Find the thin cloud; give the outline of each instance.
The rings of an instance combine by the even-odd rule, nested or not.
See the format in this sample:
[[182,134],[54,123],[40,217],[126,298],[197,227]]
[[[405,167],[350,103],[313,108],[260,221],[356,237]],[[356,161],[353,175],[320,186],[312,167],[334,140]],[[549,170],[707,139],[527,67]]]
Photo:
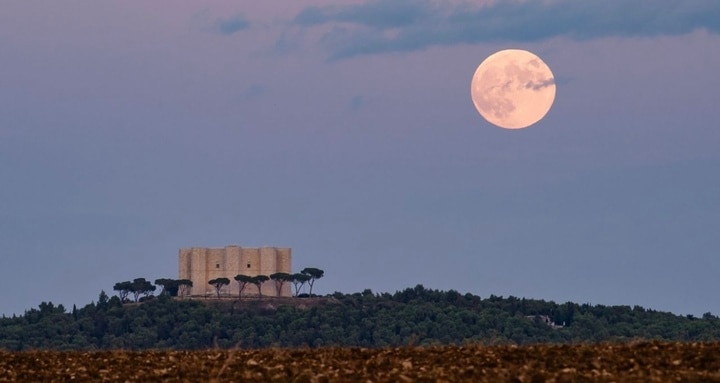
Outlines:
[[328,51],[331,60],[370,54],[417,51],[433,46],[495,42],[536,42],[560,36],[581,40],[608,37],[650,37],[664,35],[683,35],[699,29],[720,33],[720,0],[679,1],[675,0],[613,0],[593,1],[571,0],[537,1],[499,1],[479,3],[421,0],[398,0],[390,2],[374,0],[362,4],[306,8],[295,17],[292,24],[307,28],[327,24],[336,26],[319,41]]
[[217,19],[216,25],[220,33],[224,35],[230,35],[249,28],[251,24],[243,15],[237,15],[227,19]]
[[295,23],[306,26],[318,25],[333,21],[356,23],[378,28],[389,28],[409,26],[429,18],[428,10],[417,6],[419,2],[404,0],[397,0],[386,2],[377,1],[353,6],[346,6],[310,7],[303,10],[295,18]]
[[530,81],[526,83],[525,88],[528,89],[539,90],[555,84],[555,80],[552,78],[546,80],[538,82]]

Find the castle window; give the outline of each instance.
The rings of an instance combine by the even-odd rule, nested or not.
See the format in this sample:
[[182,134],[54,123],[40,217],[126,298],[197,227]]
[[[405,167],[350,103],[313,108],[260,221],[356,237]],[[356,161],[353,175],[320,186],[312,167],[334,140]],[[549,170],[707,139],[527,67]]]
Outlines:
[[251,264],[249,262],[247,265],[247,268],[251,268]]
[[217,270],[218,269],[220,268],[220,264],[218,262],[216,265]]

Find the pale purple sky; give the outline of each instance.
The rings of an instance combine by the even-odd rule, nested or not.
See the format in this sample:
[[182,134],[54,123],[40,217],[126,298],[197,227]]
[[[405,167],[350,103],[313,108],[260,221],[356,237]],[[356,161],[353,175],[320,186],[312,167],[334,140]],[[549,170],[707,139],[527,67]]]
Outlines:
[[[0,289],[0,314],[20,313],[45,301],[83,305],[120,280],[177,276],[177,254],[180,246],[292,246],[295,270],[314,265],[327,271],[316,287],[317,292],[394,291],[419,284],[487,296],[494,294],[598,304],[633,304],[684,314],[720,313],[720,103],[720,3],[714,0],[681,1],[413,1],[173,2],[13,1],[0,2]],[[557,98],[547,117],[528,129],[507,132],[481,119],[470,100],[470,80],[478,63],[495,51],[508,48],[528,49],[543,58],[556,75]]]

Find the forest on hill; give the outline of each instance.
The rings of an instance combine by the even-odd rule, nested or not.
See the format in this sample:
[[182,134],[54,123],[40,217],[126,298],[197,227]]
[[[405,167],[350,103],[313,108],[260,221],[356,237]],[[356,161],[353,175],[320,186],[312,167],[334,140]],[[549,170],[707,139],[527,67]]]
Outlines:
[[101,293],[97,301],[68,311],[64,306],[45,302],[19,316],[0,318],[0,348],[9,351],[39,349],[79,350],[100,349],[177,349],[295,347],[341,346],[346,347],[379,347],[412,345],[469,344],[503,344],[624,342],[641,340],[696,341],[720,341],[720,318],[708,312],[699,318],[657,311],[637,306],[610,306],[568,303],[510,297],[490,296],[484,299],[475,295],[429,289],[419,285],[394,293],[375,294],[370,290],[352,294],[336,293],[319,298],[288,298],[284,301],[269,298],[260,300],[195,300],[174,298],[164,294],[141,303],[123,304],[119,297]]

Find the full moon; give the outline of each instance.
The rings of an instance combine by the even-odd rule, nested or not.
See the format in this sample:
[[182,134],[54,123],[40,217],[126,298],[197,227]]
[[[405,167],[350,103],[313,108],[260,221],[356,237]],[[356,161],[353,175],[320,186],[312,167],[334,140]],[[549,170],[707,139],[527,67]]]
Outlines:
[[555,98],[556,88],[553,74],[548,66],[536,55],[528,51],[515,49],[510,49],[497,52],[486,58],[477,68],[471,82],[471,96],[474,104],[479,113],[489,122],[499,127],[509,129],[518,129],[525,128],[536,123],[544,117],[550,109]]

